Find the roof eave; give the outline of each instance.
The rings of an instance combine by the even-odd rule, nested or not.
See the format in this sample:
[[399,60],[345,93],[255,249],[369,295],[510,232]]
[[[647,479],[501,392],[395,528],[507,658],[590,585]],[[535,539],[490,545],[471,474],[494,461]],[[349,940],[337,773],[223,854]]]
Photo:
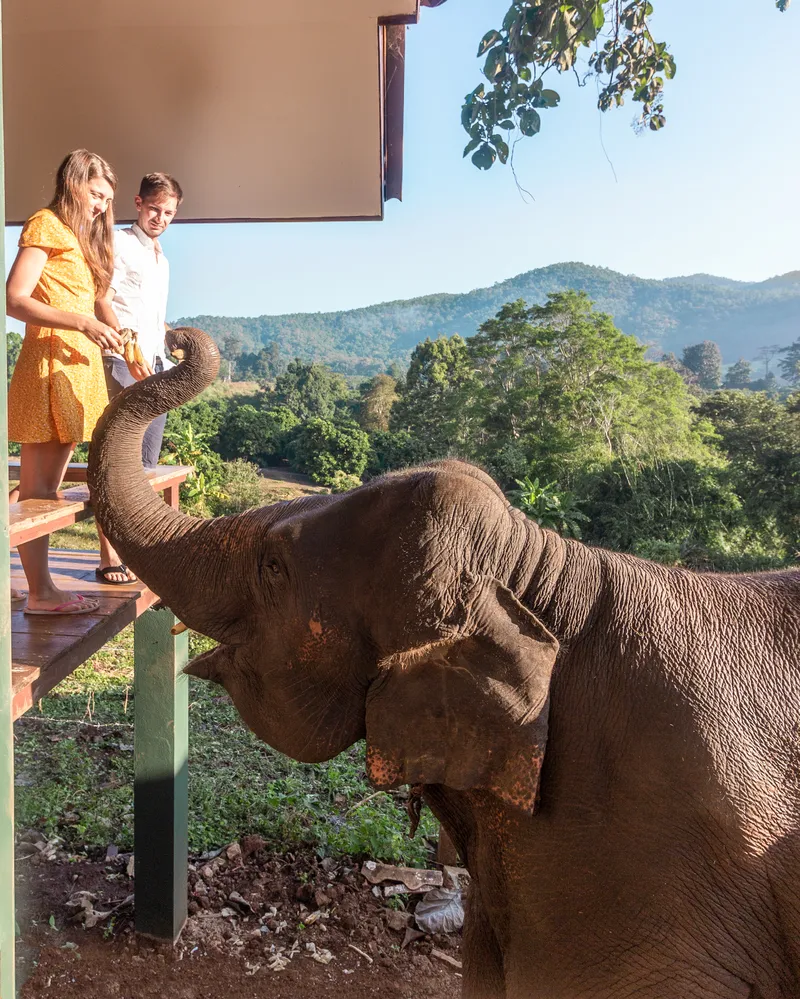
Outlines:
[[405,62],[405,25],[419,23],[420,6],[437,7],[443,4],[446,0],[418,0],[415,14],[390,16],[380,20],[384,30],[384,69],[383,92],[384,128],[384,200],[402,200],[403,176]]

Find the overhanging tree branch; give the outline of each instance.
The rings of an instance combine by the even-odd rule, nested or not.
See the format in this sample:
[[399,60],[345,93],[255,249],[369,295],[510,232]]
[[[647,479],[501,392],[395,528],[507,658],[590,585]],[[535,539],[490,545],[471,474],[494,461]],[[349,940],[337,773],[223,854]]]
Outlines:
[[[532,137],[541,130],[541,111],[557,107],[561,95],[543,86],[543,76],[553,68],[560,73],[574,69],[583,48],[595,47],[586,60],[589,73],[595,73],[599,81],[598,106],[602,111],[621,106],[628,95],[642,107],[635,127],[659,131],[666,123],[662,97],[665,81],[675,77],[676,63],[666,44],[655,40],[647,23],[655,8],[649,0],[545,0],[513,0],[500,29],[487,32],[479,45],[478,58],[486,56],[482,74],[487,79],[466,96],[462,111],[462,124],[470,137],[463,156],[472,155],[472,161],[477,168],[489,170],[497,160],[504,164],[510,159],[506,132],[519,131],[521,137]],[[774,0],[779,11],[787,11],[791,0]]]

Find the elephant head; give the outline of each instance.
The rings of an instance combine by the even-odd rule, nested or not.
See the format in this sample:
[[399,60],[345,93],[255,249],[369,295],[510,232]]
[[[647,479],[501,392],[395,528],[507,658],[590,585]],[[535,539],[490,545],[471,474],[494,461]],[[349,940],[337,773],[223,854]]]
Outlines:
[[366,735],[370,777],[379,788],[415,783],[484,789],[529,812],[534,808],[546,738],[549,682],[559,644],[514,594],[535,526],[511,511],[498,487],[481,470],[455,460],[385,476],[343,495],[314,496],[213,520],[192,519],[166,506],[149,486],[140,462],[143,431],[154,417],[189,400],[214,379],[220,358],[213,342],[199,330],[181,329],[172,332],[173,348],[186,354],[183,363],[127,389],[109,405],[92,438],[89,480],[98,521],[126,562],[188,626],[219,641],[218,647],[193,661],[186,672],[224,685],[250,729],[278,750],[305,762],[325,761]]

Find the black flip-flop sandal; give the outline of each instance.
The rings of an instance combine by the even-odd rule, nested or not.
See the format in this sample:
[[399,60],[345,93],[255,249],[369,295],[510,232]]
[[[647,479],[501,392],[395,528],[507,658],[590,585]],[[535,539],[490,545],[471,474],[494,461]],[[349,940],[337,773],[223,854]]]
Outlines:
[[95,570],[95,575],[97,579],[108,585],[130,585],[138,581],[138,579],[132,579],[117,580],[109,578],[109,576],[121,574],[127,576],[128,568],[124,563],[117,566],[110,566],[102,568],[98,567]]

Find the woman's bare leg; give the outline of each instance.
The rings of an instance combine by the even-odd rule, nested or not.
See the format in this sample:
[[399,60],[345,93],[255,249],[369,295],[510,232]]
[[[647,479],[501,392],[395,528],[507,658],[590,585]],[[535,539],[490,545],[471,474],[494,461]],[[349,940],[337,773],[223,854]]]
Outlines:
[[[113,566],[117,566],[121,564],[120,558],[97,524],[97,529],[100,545],[100,558],[99,567],[102,569]],[[129,568],[127,572],[111,573],[105,574],[109,582],[114,582],[125,583],[138,581],[135,575]]]
[[[21,444],[21,454],[19,495],[20,501],[31,499],[58,499],[58,491],[75,445],[52,441],[47,443]],[[29,586],[28,607],[34,610],[47,610],[75,600],[78,596],[75,592],[58,590],[53,581],[48,566],[49,535],[17,546]]]

